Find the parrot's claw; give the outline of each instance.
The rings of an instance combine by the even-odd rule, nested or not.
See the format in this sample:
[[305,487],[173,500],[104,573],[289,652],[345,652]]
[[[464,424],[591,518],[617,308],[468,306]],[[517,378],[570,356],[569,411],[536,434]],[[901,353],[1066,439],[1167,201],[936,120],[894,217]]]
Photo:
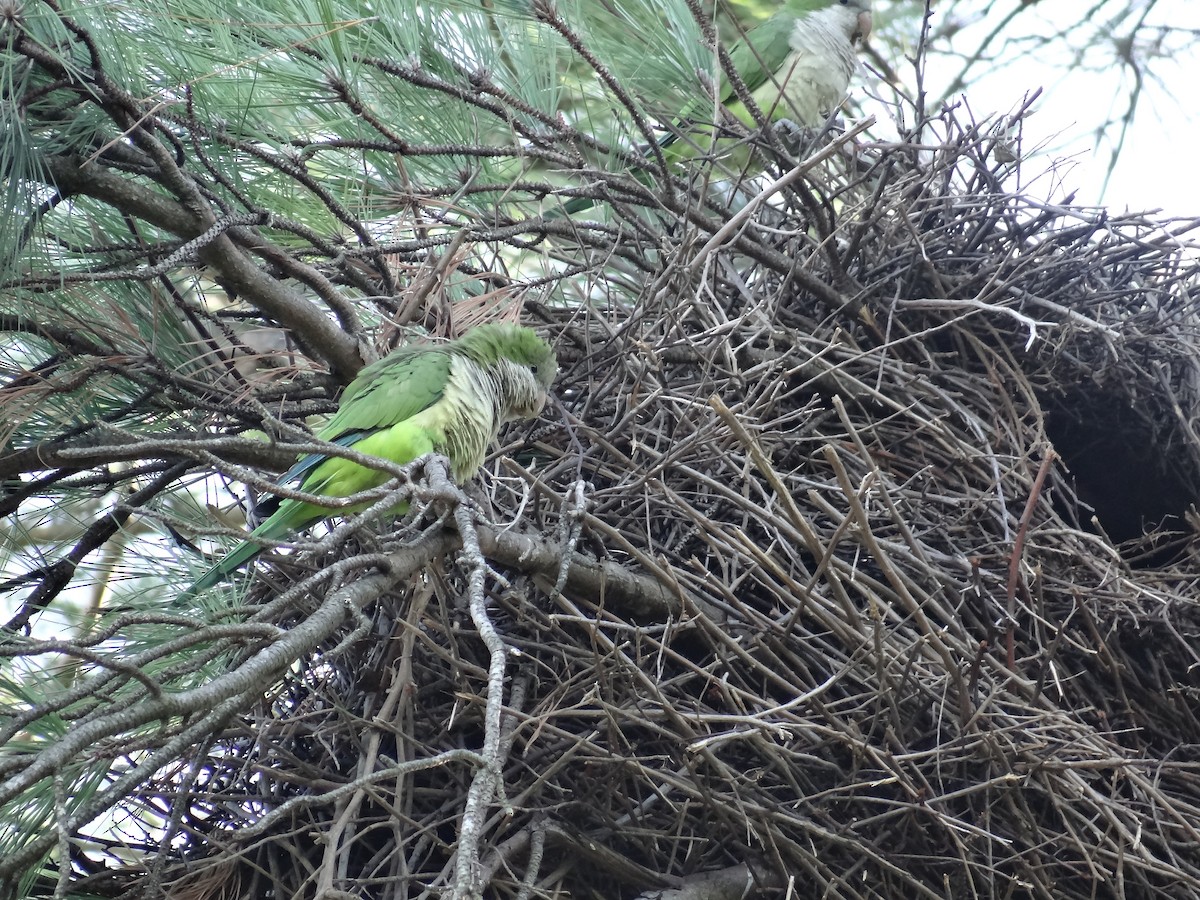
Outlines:
[[783,118],[776,121],[773,126],[775,135],[789,151],[798,156],[802,156],[806,150],[829,134],[838,135],[844,130],[843,122],[837,118],[829,118],[821,127],[809,127],[787,118]]
[[787,118],[781,118],[773,126],[776,137],[783,142],[786,148],[791,152],[798,154],[800,149],[813,140],[814,136],[814,130]]

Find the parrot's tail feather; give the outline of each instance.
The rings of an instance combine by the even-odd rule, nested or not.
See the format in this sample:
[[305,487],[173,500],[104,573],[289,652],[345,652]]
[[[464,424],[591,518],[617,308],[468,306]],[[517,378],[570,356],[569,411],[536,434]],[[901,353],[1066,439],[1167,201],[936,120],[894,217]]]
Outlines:
[[171,606],[183,606],[194,597],[211,588],[227,578],[244,565],[263,552],[263,546],[250,542],[243,542],[222,559],[211,567],[172,601]]

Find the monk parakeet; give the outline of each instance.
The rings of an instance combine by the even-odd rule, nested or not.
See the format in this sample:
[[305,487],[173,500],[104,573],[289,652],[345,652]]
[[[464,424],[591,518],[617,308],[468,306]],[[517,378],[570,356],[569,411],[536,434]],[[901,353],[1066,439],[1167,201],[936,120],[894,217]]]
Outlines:
[[[485,324],[446,344],[405,347],[362,369],[345,391],[338,409],[317,437],[402,465],[428,453],[444,454],[450,460],[452,477],[459,483],[472,477],[483,463],[488,447],[506,421],[534,418],[542,409],[558,365],[550,346],[528,328],[505,324]],[[339,499],[383,484],[392,476],[338,457],[312,454],[299,460],[277,483],[298,481],[300,491]],[[369,502],[335,510],[286,498],[277,509],[251,532],[251,538],[276,541],[332,514],[351,514],[369,507]],[[183,599],[215,585],[262,552],[263,546],[252,539],[242,543],[200,577],[179,599]],[[405,503],[395,513],[407,512]]]
[[[871,0],[784,0],[779,9],[763,22],[753,27],[730,49],[730,61],[761,112],[771,121],[787,119],[806,127],[817,127],[844,99],[857,64],[856,43],[871,33]],[[713,109],[712,99],[692,101],[674,122],[674,132],[659,142],[662,148],[673,148],[665,155],[670,163],[713,150],[713,127],[699,127],[696,123],[711,121]],[[721,106],[748,127],[753,128],[756,122],[727,79],[723,77],[717,91]],[[564,203],[566,213],[576,213],[595,204],[590,198],[575,198]]]
[[[871,0],[787,0],[770,18],[749,30],[730,52],[731,63],[762,112],[771,120],[790,119],[803,126],[817,127],[844,99],[857,64],[856,42],[868,36],[872,27]],[[720,94],[721,103],[750,128],[754,126],[754,119],[737,97],[731,85],[723,81]]]

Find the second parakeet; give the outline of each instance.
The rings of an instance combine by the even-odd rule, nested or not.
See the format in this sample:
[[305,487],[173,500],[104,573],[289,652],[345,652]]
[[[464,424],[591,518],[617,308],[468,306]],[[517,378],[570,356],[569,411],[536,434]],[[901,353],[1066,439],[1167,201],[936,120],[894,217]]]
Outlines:
[[[871,0],[788,0],[765,21],[751,28],[730,51],[730,61],[758,106],[770,120],[790,119],[803,126],[816,127],[842,103],[857,65],[856,44],[871,33]],[[722,104],[748,127],[754,127],[753,117],[737,98],[732,86],[723,80],[719,96]]]
[[[472,477],[483,463],[488,449],[504,422],[535,417],[543,407],[558,365],[552,347],[526,327],[504,324],[484,324],[449,343],[402,348],[363,369],[344,391],[338,410],[319,433],[318,438],[402,465],[430,452],[448,457],[453,478],[460,483]],[[278,482],[296,482],[305,493],[340,499],[383,484],[392,476],[339,457],[312,454],[299,460]],[[266,541],[280,540],[327,516],[353,514],[371,505],[367,503],[334,509],[284,498],[275,511],[252,531],[249,537]],[[180,601],[214,585],[260,554],[265,547],[255,539],[241,543],[181,594]]]
[[[857,44],[869,35],[872,27],[871,0],[785,0],[769,18],[751,28],[730,50],[730,61],[761,112],[772,122],[786,119],[805,127],[817,127],[844,99],[857,64]],[[690,103],[677,117],[672,132],[659,142],[670,162],[714,151],[714,128],[698,124],[712,121],[713,101],[707,98]],[[755,127],[755,119],[739,98],[728,78],[722,77],[716,93],[721,106],[748,127]],[[562,206],[569,215],[591,207],[596,202],[588,198],[573,198]]]

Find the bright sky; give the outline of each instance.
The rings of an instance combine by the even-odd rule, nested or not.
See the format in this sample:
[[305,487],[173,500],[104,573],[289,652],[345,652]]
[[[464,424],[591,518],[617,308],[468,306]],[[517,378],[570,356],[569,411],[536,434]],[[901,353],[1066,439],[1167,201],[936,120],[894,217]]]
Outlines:
[[[1096,128],[1111,115],[1122,116],[1133,81],[1130,72],[1114,65],[1112,45],[1100,51],[1086,49],[1098,36],[1120,38],[1132,32],[1133,19],[1114,24],[1088,14],[1101,0],[1043,0],[1014,18],[1021,30],[1009,31],[1010,38],[1019,38],[1036,29],[1065,35],[1084,64],[1070,75],[1038,56],[1024,58],[984,76],[972,85],[967,96],[976,117],[1017,108],[1026,93],[1040,86],[1046,89],[1026,123],[1024,149],[1049,141],[1048,146],[1033,160],[1026,154],[1026,165],[1070,156],[1075,167],[1061,170],[1064,186],[1078,189],[1077,204],[1103,203],[1115,212],[1162,209],[1167,216],[1200,217],[1200,180],[1188,173],[1200,142],[1200,116],[1194,106],[1200,79],[1200,54],[1195,47],[1180,53],[1181,37],[1160,49],[1143,42],[1137,55],[1149,59],[1136,116],[1107,187],[1104,183],[1111,150],[1120,136],[1116,127],[1098,138]],[[1200,2],[1196,0],[1141,0],[1146,25],[1190,30],[1195,41],[1200,33]],[[983,18],[964,27],[955,42],[966,53],[1009,14],[1020,0],[979,3]],[[947,84],[959,69],[943,58],[926,72],[933,83]],[[1155,29],[1148,27],[1142,33],[1149,36]]]

